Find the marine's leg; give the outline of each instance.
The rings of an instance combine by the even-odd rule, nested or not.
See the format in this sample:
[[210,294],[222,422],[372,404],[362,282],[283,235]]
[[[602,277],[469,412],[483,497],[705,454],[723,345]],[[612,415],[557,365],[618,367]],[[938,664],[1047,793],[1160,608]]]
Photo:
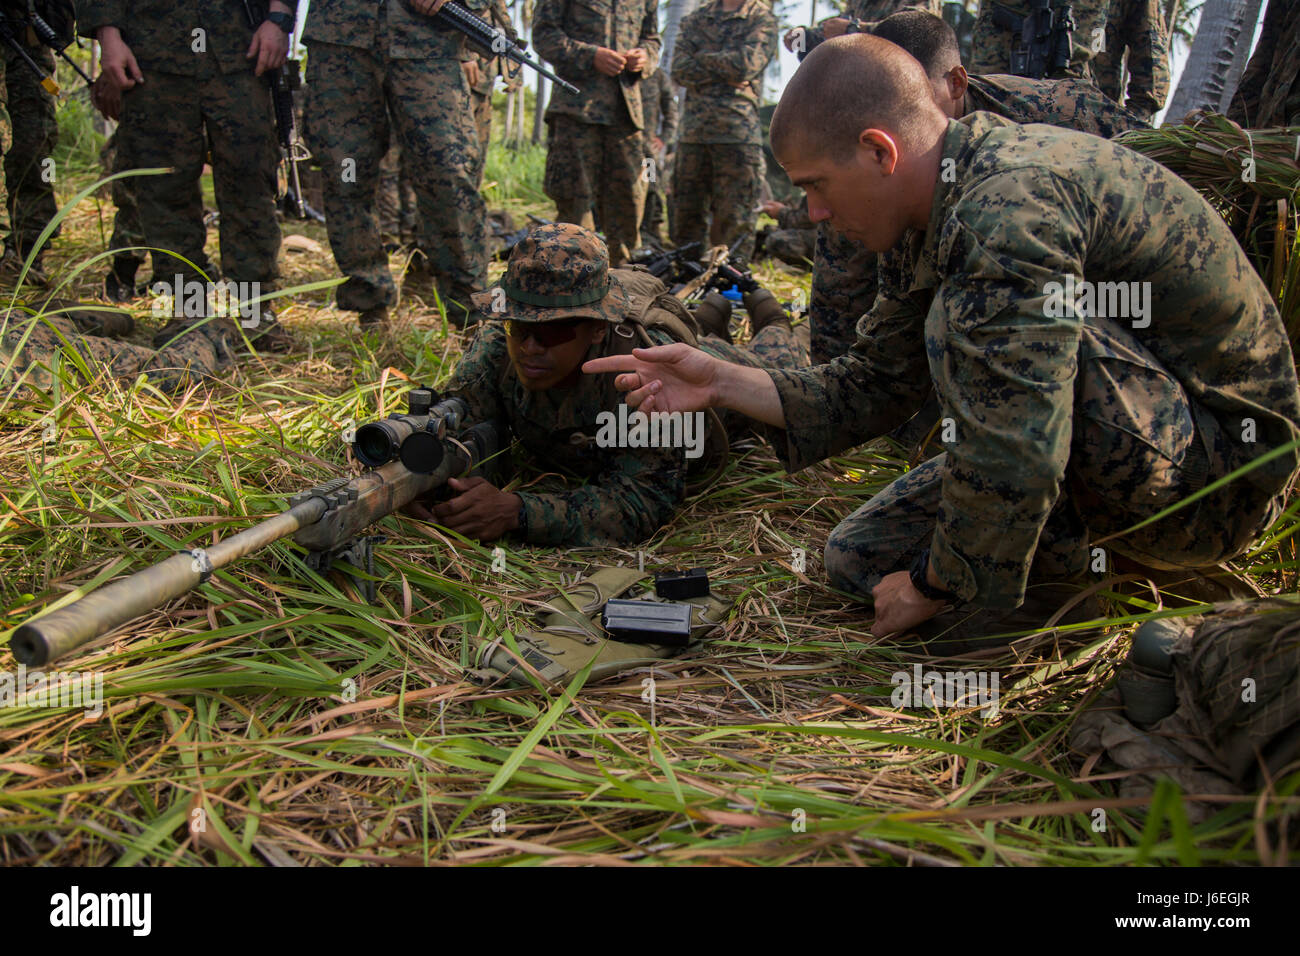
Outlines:
[[711,243],[730,247],[740,239],[735,255],[747,262],[753,255],[757,214],[755,210],[762,193],[764,169],[761,144],[716,144],[710,147],[713,155],[712,167],[711,202],[712,208]]
[[396,289],[380,237],[374,211],[379,167],[390,137],[382,67],[375,53],[316,41],[312,46],[308,64],[312,111],[309,146],[321,165],[325,211],[330,245],[339,270],[348,280],[336,289],[338,308],[362,313],[392,305],[396,300]]
[[597,219],[605,233],[611,266],[621,264],[638,245],[640,226],[644,210],[647,184],[644,148],[641,131],[628,122],[602,127],[603,153],[601,188],[596,195]]
[[692,242],[699,242],[704,250],[708,243],[708,229],[706,215],[711,165],[708,144],[680,143],[677,150],[672,177],[672,192],[669,200],[671,237],[675,246],[680,247]]
[[153,252],[153,282],[164,282],[170,287],[178,274],[183,281],[213,279],[215,271],[204,250],[206,239],[200,181],[208,150],[198,86],[196,79],[153,71],[145,84],[139,84],[124,94],[122,120],[119,129],[121,147],[137,168],[172,167],[176,172],[134,178],[140,225],[148,245],[164,251]]
[[478,149],[468,83],[458,61],[448,58],[432,58],[425,60],[393,60],[388,62],[389,100],[397,132],[418,199],[422,249],[452,321],[460,321],[471,307],[469,295],[485,287],[487,262],[486,210],[474,178]]
[[595,193],[595,173],[599,169],[601,144],[599,128],[565,116],[555,116],[548,120],[548,149],[544,175],[544,191],[557,205],[557,221],[576,224],[588,228],[594,228],[593,206]]
[[[55,98],[43,88],[35,74],[11,52],[4,72],[7,85],[7,108],[13,127],[11,148],[5,154],[4,161],[12,235],[18,253],[25,258],[35,247],[41,233],[56,215],[58,210],[53,188],[59,172],[53,163],[58,134]],[[49,74],[54,72],[54,57],[52,51],[42,46],[27,47],[29,53]],[[60,231],[57,226],[49,239],[56,237]]]

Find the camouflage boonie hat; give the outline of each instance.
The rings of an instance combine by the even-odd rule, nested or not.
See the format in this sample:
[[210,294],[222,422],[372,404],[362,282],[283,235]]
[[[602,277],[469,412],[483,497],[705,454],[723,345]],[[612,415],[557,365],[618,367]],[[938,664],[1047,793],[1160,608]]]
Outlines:
[[595,233],[574,224],[552,223],[535,226],[512,250],[505,273],[497,286],[473,295],[474,306],[488,318],[537,323],[576,318],[598,319],[616,323],[623,321],[631,305],[631,299],[616,277],[610,273],[607,246]]

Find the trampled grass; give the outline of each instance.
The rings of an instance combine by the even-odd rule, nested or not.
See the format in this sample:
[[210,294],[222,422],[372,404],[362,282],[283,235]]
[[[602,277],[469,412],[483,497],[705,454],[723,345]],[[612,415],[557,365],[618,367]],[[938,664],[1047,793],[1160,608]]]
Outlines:
[[[639,560],[635,551],[508,547],[505,572],[493,573],[491,551],[400,515],[382,522],[377,604],[361,602],[353,581],[307,570],[296,547],[283,542],[216,574],[196,591],[103,637],[56,667],[103,675],[103,713],[71,707],[0,706],[0,861],[9,864],[681,864],[1169,864],[1275,862],[1300,777],[1277,781],[1272,793],[1221,803],[1207,821],[1189,826],[1180,794],[1162,788],[1149,803],[1118,797],[1120,776],[1071,755],[1065,742],[1071,722],[1112,677],[1135,623],[1172,606],[1177,587],[1136,596],[1108,587],[1112,618],[1069,646],[1049,631],[1000,654],[934,665],[999,671],[999,710],[895,708],[891,675],[931,658],[872,638],[868,614],[827,587],[819,556],[830,528],[906,468],[905,453],[883,441],[791,476],[760,441],[743,441],[723,475],[642,548],[646,570],[700,565],[735,603],[726,624],[701,653],[562,691],[480,685],[469,678],[478,645],[522,624],[565,573]],[[321,289],[293,297],[281,317],[301,345],[293,355],[245,358],[217,383],[170,399],[147,382],[65,379],[50,393],[0,392],[0,641],[29,615],[182,550],[207,545],[283,508],[292,493],[349,470],[342,431],[398,408],[410,382],[442,383],[465,343],[420,300],[403,301],[388,332],[362,334]],[[1244,573],[1269,590],[1295,590],[1295,507],[1280,519]],[[72,208],[46,262],[61,277],[103,249],[94,199]],[[287,285],[332,278],[329,254],[284,253]],[[761,278],[788,299],[808,278],[764,265]],[[161,324],[144,298],[133,304],[141,343]],[[103,263],[77,274],[72,289],[94,297]],[[320,227],[285,224],[329,246]],[[0,649],[0,672],[17,669],[12,656]],[[1106,810],[1107,829],[1094,830],[1097,807]],[[808,566],[797,572],[793,550],[804,549]]]

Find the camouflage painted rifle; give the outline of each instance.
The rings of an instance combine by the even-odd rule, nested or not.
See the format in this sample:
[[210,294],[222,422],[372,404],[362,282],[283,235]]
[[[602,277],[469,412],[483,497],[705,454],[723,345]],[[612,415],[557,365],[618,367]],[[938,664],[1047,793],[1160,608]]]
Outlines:
[[1001,4],[994,4],[992,18],[996,25],[1011,32],[1016,38],[1010,57],[1010,73],[1034,79],[1063,77],[1070,63],[1072,50],[1072,34],[1076,26],[1069,3],[1055,3],[1051,0],[1029,0],[1029,13],[1023,17]]
[[[206,582],[214,571],[289,535],[307,551],[307,566],[323,574],[339,562],[374,577],[373,548],[382,538],[363,534],[368,527],[453,478],[463,477],[498,453],[500,443],[498,426],[489,422],[461,429],[467,409],[463,401],[453,398],[436,404],[437,395],[431,389],[413,388],[408,395],[408,413],[359,427],[353,443],[354,454],[369,470],[354,478],[340,477],[292,497],[290,509],[205,549],[186,551],[104,587],[63,608],[24,623],[14,633],[9,644],[16,659],[29,666],[41,666]],[[366,599],[374,601],[374,582],[365,581]]]

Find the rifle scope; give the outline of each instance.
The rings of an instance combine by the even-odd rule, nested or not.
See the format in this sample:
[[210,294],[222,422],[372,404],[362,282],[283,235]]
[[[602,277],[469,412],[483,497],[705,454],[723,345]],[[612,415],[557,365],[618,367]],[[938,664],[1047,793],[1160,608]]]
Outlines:
[[444,454],[441,440],[449,431],[455,435],[468,415],[468,407],[462,399],[452,398],[439,401],[436,391],[420,386],[408,391],[408,414],[391,414],[387,419],[366,424],[357,429],[353,445],[354,455],[365,465],[374,469],[398,458],[409,471],[421,474],[432,473],[440,464]]

